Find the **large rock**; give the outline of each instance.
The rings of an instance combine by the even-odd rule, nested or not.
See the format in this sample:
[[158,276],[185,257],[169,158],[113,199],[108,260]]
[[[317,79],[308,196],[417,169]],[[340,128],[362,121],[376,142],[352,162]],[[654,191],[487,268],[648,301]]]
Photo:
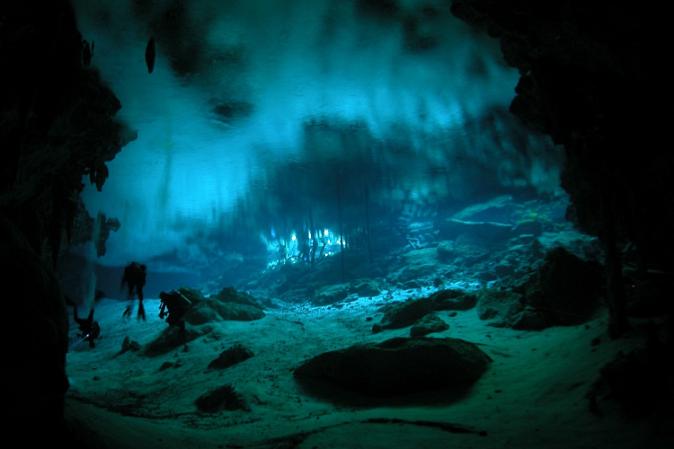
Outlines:
[[451,236],[458,236],[469,235],[472,239],[476,239],[485,244],[490,244],[494,242],[504,241],[513,236],[513,228],[511,224],[498,222],[486,221],[475,221],[461,220],[454,218],[450,218],[443,225],[443,232]]
[[380,324],[381,329],[396,329],[405,327],[414,323],[426,315],[434,311],[434,304],[426,299],[411,299],[401,303],[392,305],[387,307]]
[[212,306],[213,308],[223,320],[248,321],[258,320],[264,318],[265,314],[262,308],[245,304],[212,302]]
[[205,393],[195,400],[195,404],[201,412],[210,413],[215,413],[224,410],[231,411],[238,410],[249,411],[250,409],[245,400],[231,385],[223,385],[222,387],[216,388]]
[[192,306],[185,315],[185,321],[193,325],[199,325],[218,320],[219,317],[215,310],[207,302],[203,302]]
[[238,291],[232,287],[225,287],[218,293],[209,297],[212,300],[216,300],[222,303],[233,303],[252,306],[255,307],[262,308],[258,301],[251,295],[245,292]]
[[408,281],[418,280],[434,274],[438,267],[438,260],[436,248],[425,248],[413,250],[403,254],[401,258],[404,266],[396,273],[392,274],[391,279],[400,283],[404,283]]
[[542,312],[546,320],[551,324],[571,325],[581,323],[589,319],[597,307],[602,288],[602,270],[600,265],[591,261],[584,261],[563,248],[555,248],[546,255],[544,262],[531,282],[525,286],[526,304]]
[[448,263],[453,261],[458,255],[454,245],[454,241],[440,241],[436,249],[438,260],[444,263]]
[[566,229],[553,232],[545,232],[537,238],[537,242],[539,242],[542,250],[547,252],[561,246],[578,257],[585,259],[594,259],[598,258],[602,251],[600,242],[597,238],[584,234],[573,229]]
[[323,353],[305,362],[293,372],[299,382],[311,385],[318,381],[370,396],[391,396],[421,392],[431,390],[445,390],[459,394],[464,392],[486,371],[491,359],[474,344],[460,339],[396,338],[376,344],[357,345],[345,349]]
[[250,358],[254,355],[249,349],[240,344],[237,344],[221,352],[221,354],[215,359],[208,364],[208,369],[225,369],[242,362]]
[[444,310],[467,310],[473,308],[477,302],[477,297],[475,294],[467,293],[463,291],[454,289],[444,289],[436,292],[429,296],[428,299],[433,305],[433,309],[437,311]]
[[526,330],[539,330],[550,326],[579,324],[588,320],[596,309],[601,292],[602,280],[601,268],[597,263],[580,259],[563,248],[556,248],[548,253],[537,271],[529,273],[513,284],[481,291],[477,315],[482,319],[495,319],[491,324],[497,326],[506,326]]
[[349,291],[349,284],[341,283],[337,284],[323,286],[317,289],[313,297],[312,303],[319,305],[324,305],[333,304],[347,298]]
[[629,417],[641,417],[672,416],[671,405],[674,395],[674,371],[670,368],[671,364],[672,344],[666,322],[659,331],[656,324],[651,323],[648,330],[649,336],[644,345],[637,347],[626,353],[621,351],[600,370],[600,374],[585,396],[589,399],[590,412],[600,415],[617,404]]
[[181,288],[180,292],[190,299],[193,305],[191,309],[185,314],[185,320],[191,324],[202,324],[216,320],[225,320],[248,321],[262,319],[265,315],[263,308],[253,296],[247,293],[238,291],[231,287],[224,288],[217,294],[204,298],[198,290]]
[[356,294],[360,297],[371,297],[379,295],[380,291],[379,286],[377,282],[371,279],[359,279],[352,282],[350,287],[350,291]]
[[410,329],[410,337],[422,337],[432,333],[441,332],[449,329],[449,325],[435,314],[429,314],[422,318],[413,325]]
[[479,300],[477,308],[478,317],[482,320],[495,320],[494,324],[506,326],[511,323],[514,315],[523,309],[521,302],[522,295],[509,289],[501,289],[493,288],[491,289],[485,289],[479,292]]
[[193,329],[187,329],[183,333],[178,327],[172,326],[167,328],[153,340],[149,343],[148,343],[143,351],[143,354],[151,357],[167,353],[173,350],[183,347],[187,343],[199,337],[204,333],[210,331],[210,329],[204,329],[200,332]]
[[395,329],[405,327],[411,325],[426,315],[435,311],[448,310],[466,310],[474,307],[477,302],[477,297],[475,295],[458,290],[449,289],[436,292],[428,297],[420,299],[411,299],[404,302],[387,306],[384,310],[384,315],[379,326],[382,329]]

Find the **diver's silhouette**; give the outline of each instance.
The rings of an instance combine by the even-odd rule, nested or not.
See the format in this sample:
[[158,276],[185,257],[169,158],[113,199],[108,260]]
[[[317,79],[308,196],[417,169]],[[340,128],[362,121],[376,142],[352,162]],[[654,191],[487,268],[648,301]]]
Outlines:
[[77,335],[81,338],[88,341],[90,349],[95,347],[95,342],[94,340],[100,336],[100,326],[98,322],[93,319],[94,315],[94,311],[93,306],[87,318],[86,319],[78,317],[77,308],[76,304],[73,307],[74,316],[74,320],[78,325],[80,333]]
[[[128,299],[133,301],[134,293],[137,294],[139,300],[138,311],[138,319],[146,320],[146,317],[143,304],[143,290],[146,280],[146,266],[133,261],[125,267],[121,283],[121,288],[124,288],[125,283],[128,287]],[[129,304],[124,311],[123,317],[131,317],[132,304]]]
[[184,334],[185,330],[185,323],[184,316],[192,306],[192,302],[179,291],[177,289],[169,292],[161,292],[159,296],[161,301],[159,317],[162,319],[166,318],[167,323],[171,326],[177,326]]

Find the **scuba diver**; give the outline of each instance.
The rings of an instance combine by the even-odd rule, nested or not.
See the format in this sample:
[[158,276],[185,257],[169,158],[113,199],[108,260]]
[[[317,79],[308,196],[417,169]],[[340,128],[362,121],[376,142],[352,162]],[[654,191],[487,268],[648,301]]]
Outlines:
[[[125,283],[128,287],[128,298],[132,301],[134,297],[134,293],[137,294],[139,301],[137,318],[146,321],[146,316],[143,304],[143,290],[146,280],[146,265],[135,262],[132,262],[125,267],[121,283],[121,287],[123,290]],[[127,318],[131,316],[132,304],[129,304],[123,312],[123,317]]]
[[74,320],[79,328],[78,337],[89,342],[89,348],[95,348],[95,341],[100,335],[100,326],[98,322],[93,319],[94,315],[94,308],[92,307],[91,311],[86,319],[78,317],[77,306],[73,304]]
[[159,316],[160,320],[165,318],[169,326],[175,326],[180,329],[181,333],[185,333],[185,322],[184,317],[187,312],[192,306],[192,302],[179,291],[177,290],[173,290],[169,292],[161,292],[159,296],[161,301]]

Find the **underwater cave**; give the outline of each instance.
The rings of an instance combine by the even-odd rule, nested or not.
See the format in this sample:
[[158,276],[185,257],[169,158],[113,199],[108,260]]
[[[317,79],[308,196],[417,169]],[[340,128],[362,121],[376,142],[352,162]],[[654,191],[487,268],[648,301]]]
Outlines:
[[9,438],[21,446],[46,442],[71,448],[408,449],[475,448],[674,448],[672,339],[673,155],[644,140],[640,54],[641,15],[631,7],[605,2],[517,0],[118,0],[23,0],[0,5],[0,42],[5,62],[2,89],[0,214],[2,275],[6,293],[4,412]]

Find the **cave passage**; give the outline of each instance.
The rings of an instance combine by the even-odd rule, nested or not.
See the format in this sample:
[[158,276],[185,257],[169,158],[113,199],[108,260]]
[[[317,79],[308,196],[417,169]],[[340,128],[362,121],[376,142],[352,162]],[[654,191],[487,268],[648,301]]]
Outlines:
[[[371,2],[302,1],[289,3],[260,1],[225,3],[202,1],[192,8],[179,2],[153,5],[139,2],[74,2],[83,37],[95,43],[92,65],[99,69],[123,104],[118,116],[139,134],[109,164],[109,177],[102,192],[91,184],[83,195],[89,214],[119,218],[122,227],[109,234],[105,255],[94,259],[105,267],[120,267],[132,260],[147,261],[155,272],[175,273],[184,280],[203,282],[216,274],[235,284],[241,272],[271,265],[286,245],[288,258],[298,258],[304,240],[326,236],[318,245],[324,256],[339,252],[345,245],[360,250],[362,234],[368,234],[370,259],[404,243],[413,249],[429,245],[428,241],[416,241],[409,228],[435,213],[428,235],[438,231],[438,224],[466,206],[507,194],[529,199],[564,196],[559,187],[561,152],[547,139],[528,130],[507,112],[517,78],[517,71],[504,65],[497,43],[454,18],[442,2],[405,2],[390,10]],[[143,55],[149,38],[156,42],[156,63],[150,74]]]
[[671,291],[671,261],[664,242],[671,241],[671,198],[664,198],[669,160],[643,150],[631,160],[615,149],[630,142],[633,119],[621,105],[635,99],[629,83],[641,73],[622,8],[614,16],[581,1],[496,3],[488,0],[161,0],[55,0],[39,7],[29,2],[2,5],[0,43],[9,54],[11,83],[4,87],[0,135],[12,151],[3,154],[0,193],[1,273],[21,289],[10,303],[10,379],[5,395],[19,434],[29,422],[72,448],[390,449],[671,447],[671,306],[662,299]]

